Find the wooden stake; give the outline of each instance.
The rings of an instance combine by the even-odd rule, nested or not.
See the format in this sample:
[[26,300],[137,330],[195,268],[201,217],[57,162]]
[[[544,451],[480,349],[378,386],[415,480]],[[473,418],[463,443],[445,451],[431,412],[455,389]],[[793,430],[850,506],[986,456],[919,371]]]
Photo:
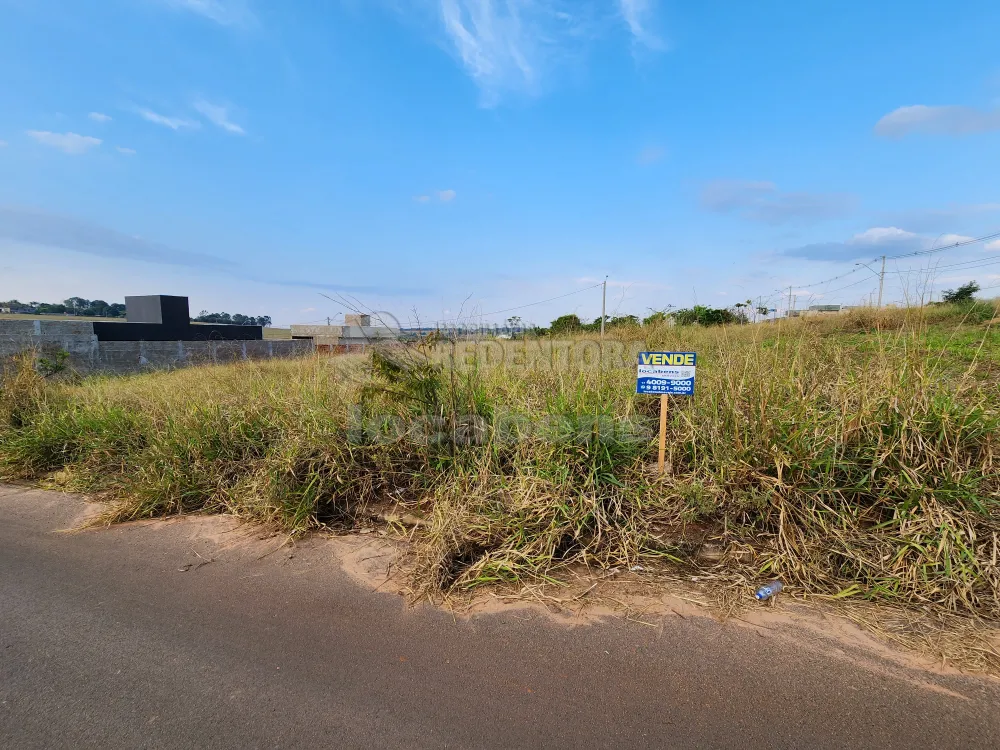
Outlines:
[[660,394],[660,413],[659,436],[658,467],[658,474],[662,475],[664,473],[665,459],[666,435],[666,427],[668,408],[668,394]]

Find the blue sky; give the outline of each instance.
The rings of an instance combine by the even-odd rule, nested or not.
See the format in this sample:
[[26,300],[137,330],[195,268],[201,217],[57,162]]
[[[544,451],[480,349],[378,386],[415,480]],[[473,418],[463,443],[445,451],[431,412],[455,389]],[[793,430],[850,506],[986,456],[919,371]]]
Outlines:
[[[349,295],[368,306],[426,322],[503,310],[588,288],[609,275],[609,310],[644,315],[650,309],[762,298],[783,309],[791,285],[797,304],[866,300],[878,282],[855,262],[919,251],[1000,231],[1000,45],[1000,6],[991,2],[758,3],[634,0],[0,0],[0,299],[122,298],[127,294],[187,294],[194,308],[272,315],[277,323],[314,321],[345,310],[319,294]],[[888,261],[887,302],[976,279],[984,286],[1000,283],[1000,241]],[[567,311],[592,319],[600,312],[600,294],[591,290],[508,313],[542,324]]]

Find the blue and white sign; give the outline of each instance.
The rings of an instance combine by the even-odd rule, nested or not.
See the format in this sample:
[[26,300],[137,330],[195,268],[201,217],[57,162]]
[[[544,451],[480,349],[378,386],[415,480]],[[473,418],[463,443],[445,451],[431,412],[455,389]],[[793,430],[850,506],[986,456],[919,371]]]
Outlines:
[[638,366],[636,394],[660,394],[693,396],[696,370],[696,352],[640,352],[638,356]]

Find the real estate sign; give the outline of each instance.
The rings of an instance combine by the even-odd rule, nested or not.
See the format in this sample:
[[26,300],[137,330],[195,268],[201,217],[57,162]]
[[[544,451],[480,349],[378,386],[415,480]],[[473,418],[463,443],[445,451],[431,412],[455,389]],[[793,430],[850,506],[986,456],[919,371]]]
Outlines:
[[638,368],[636,386],[636,393],[684,396],[693,396],[694,392],[696,369],[696,352],[640,352],[638,356]]

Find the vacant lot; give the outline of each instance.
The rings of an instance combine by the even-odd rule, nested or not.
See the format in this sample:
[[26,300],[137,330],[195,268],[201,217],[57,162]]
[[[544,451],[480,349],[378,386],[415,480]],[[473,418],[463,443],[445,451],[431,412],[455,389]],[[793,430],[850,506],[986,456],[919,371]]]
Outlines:
[[[570,566],[636,566],[693,574],[741,597],[761,577],[781,577],[794,593],[892,602],[966,616],[1000,619],[1000,477],[998,455],[1000,340],[992,328],[993,306],[864,312],[822,320],[710,329],[668,327],[613,330],[602,351],[593,338],[377,350],[373,355],[252,363],[114,378],[43,380],[29,367],[9,363],[0,404],[0,477],[47,481],[110,499],[112,521],[188,512],[228,511],[296,532],[319,527],[348,528],[377,519],[412,542],[415,583],[429,592],[557,579]],[[635,348],[697,350],[699,369],[697,397],[673,400],[668,422],[668,471],[661,477],[653,471],[658,400],[633,394]]]
[[291,328],[285,328],[265,327],[263,330],[264,339],[279,340],[291,339]]

